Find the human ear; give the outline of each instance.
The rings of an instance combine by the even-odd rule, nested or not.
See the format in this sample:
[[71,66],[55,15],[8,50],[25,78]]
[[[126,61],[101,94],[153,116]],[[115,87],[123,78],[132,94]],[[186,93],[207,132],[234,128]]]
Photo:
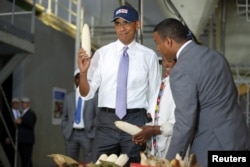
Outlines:
[[171,38],[167,36],[166,38],[165,36],[164,43],[164,44],[170,47],[173,45],[173,42],[172,38]]
[[139,30],[141,26],[141,25],[140,21],[136,21],[136,30]]

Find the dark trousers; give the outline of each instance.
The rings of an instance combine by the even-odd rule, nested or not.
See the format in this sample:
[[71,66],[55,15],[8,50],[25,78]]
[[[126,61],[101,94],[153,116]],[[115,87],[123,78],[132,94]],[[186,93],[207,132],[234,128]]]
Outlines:
[[[85,131],[86,130],[80,131],[73,130],[73,131],[69,139],[65,141],[66,154],[70,157],[77,161],[81,160],[86,163],[90,163],[91,161],[91,148],[93,139],[90,139],[87,135]],[[81,149],[83,156],[84,157],[79,159],[80,151]]]
[[[136,162],[136,163],[140,162],[140,154],[141,146],[135,144],[132,140],[132,136],[120,130],[115,126],[114,122],[121,119],[116,116],[114,112],[108,112],[105,110],[101,109],[97,116],[96,123],[96,132],[92,148],[92,160],[94,163],[98,159],[100,155],[105,153],[106,155],[115,154],[118,156],[121,154],[127,154],[129,158],[129,161],[126,166],[128,166],[132,162]],[[145,124],[147,120],[146,114],[146,110],[145,109],[141,109],[140,111],[128,114],[121,120],[131,123],[140,127],[141,126]]]
[[15,151],[11,144],[6,144],[5,142],[2,144],[3,148],[4,152],[5,150],[6,155],[11,166],[12,167],[14,167],[15,155]]
[[19,143],[18,146],[18,150],[19,152],[22,165],[22,167],[33,167],[32,160],[32,154],[33,148],[33,144]]

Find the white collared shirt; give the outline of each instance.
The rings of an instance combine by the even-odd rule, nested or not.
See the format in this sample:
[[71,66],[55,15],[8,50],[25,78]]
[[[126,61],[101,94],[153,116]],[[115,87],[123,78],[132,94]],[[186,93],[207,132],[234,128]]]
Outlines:
[[27,108],[23,110],[21,116],[23,116],[30,108],[31,107],[27,107]]
[[14,116],[14,119],[17,119],[21,116],[20,111],[13,108],[12,107],[12,112]]
[[[161,75],[160,68],[157,55],[153,50],[146,47],[134,41],[128,45],[129,49],[127,51],[129,58],[129,64],[127,96],[127,108],[143,108],[148,109],[150,103],[152,105],[153,96],[158,89],[158,86],[161,80]],[[117,40],[97,50],[93,58],[97,57],[98,64],[93,74],[92,81],[88,83],[90,83],[90,90],[88,95],[83,98],[88,99],[93,98],[96,90],[99,88],[99,94],[98,107],[104,107],[115,108],[116,98],[117,77],[120,58],[123,52],[124,45],[118,40]]]
[[180,47],[180,48],[177,52],[176,57],[177,61],[180,53],[185,47],[186,46],[191,42],[193,41],[191,40],[188,41]]
[[[173,131],[173,126],[175,122],[175,117],[174,113],[175,109],[175,103],[172,96],[169,79],[170,75],[169,77],[165,77],[162,81],[164,82],[164,88],[161,97],[159,105],[159,117],[158,124],[162,129],[161,134],[157,135],[157,145],[158,149],[157,156],[164,158],[166,155],[171,139],[171,138]],[[157,93],[155,96],[155,100],[154,105],[156,107],[157,106],[157,102],[159,91],[159,89]],[[151,115],[153,119],[155,116],[155,108],[151,109]],[[154,149],[153,142],[152,140],[152,145],[151,154],[154,154],[155,150]],[[154,126],[154,120],[155,122],[154,118],[152,123]]]

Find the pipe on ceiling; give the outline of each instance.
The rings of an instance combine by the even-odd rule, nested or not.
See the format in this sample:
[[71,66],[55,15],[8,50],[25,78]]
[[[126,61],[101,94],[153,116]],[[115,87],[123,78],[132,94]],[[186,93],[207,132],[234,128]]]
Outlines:
[[192,31],[190,30],[185,21],[181,15],[178,11],[176,7],[174,5],[171,0],[164,0],[165,5],[167,6],[168,3],[172,9],[183,24],[192,34],[192,37],[193,41],[197,43],[197,44],[201,44],[197,39]]
[[143,20],[144,12],[143,8],[144,4],[143,5],[143,0],[139,0],[139,5],[138,3],[139,8],[138,6],[139,9],[138,10],[140,14],[139,13],[140,18],[139,19],[141,23],[140,29],[138,31],[138,42],[142,44],[143,44],[143,28],[144,24]]
[[222,5],[222,31],[221,29],[222,33],[221,41],[221,45],[222,49],[221,47],[221,52],[224,56],[225,52],[225,31],[226,25],[225,27],[226,17],[226,0],[223,0]]

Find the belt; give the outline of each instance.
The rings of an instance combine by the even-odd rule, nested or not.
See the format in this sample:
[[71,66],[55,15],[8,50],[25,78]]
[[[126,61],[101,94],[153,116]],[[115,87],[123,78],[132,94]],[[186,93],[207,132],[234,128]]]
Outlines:
[[[133,109],[127,109],[127,114],[130,114],[138,112],[145,110],[144,108],[135,108]],[[115,109],[111,108],[103,107],[99,108],[101,109],[101,111],[109,113],[115,113]]]
[[81,132],[79,131],[84,131],[84,128],[79,129],[81,128],[73,128],[73,131],[76,131]]

